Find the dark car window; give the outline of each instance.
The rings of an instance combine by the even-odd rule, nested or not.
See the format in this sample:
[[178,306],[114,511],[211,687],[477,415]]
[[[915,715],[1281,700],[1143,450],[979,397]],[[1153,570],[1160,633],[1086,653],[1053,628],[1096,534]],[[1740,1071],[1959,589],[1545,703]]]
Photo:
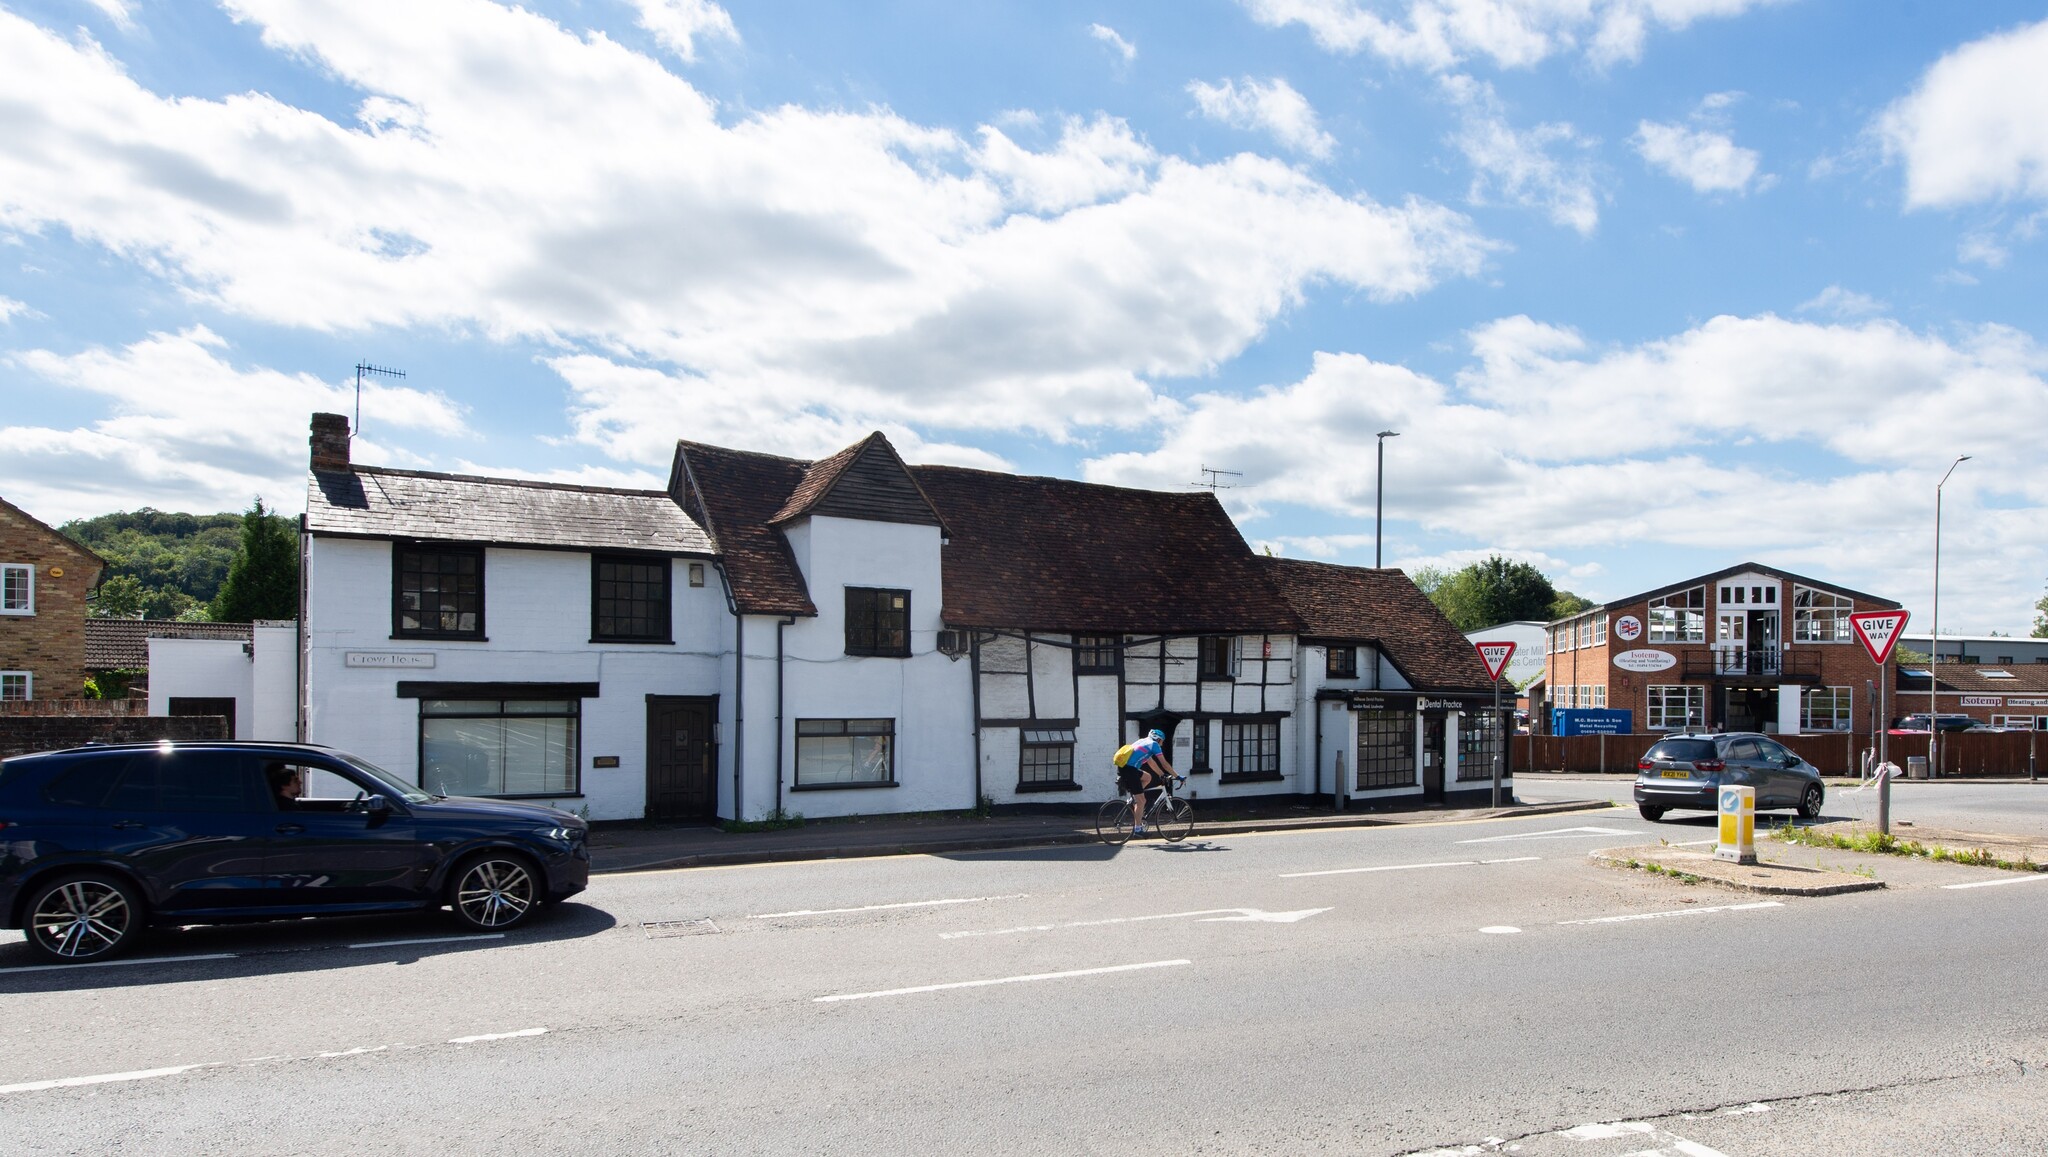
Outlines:
[[1730,743],[1728,759],[1753,761],[1762,757],[1757,742],[1751,739],[1737,739]]
[[1788,762],[1792,754],[1789,750],[1771,740],[1757,741],[1761,756],[1767,761],[1777,762],[1782,764]]
[[112,788],[133,757],[123,754],[85,757],[73,762],[70,767],[58,774],[44,789],[44,799],[52,805],[100,809],[105,803]]
[[256,770],[248,758],[234,753],[200,751],[176,751],[171,753],[135,756],[108,799],[107,808],[123,811],[154,811],[200,813],[248,812],[257,809],[263,796],[255,789]]
[[1701,739],[1668,739],[1659,741],[1650,748],[1645,757],[1651,760],[1690,761],[1716,758],[1716,749],[1713,741]]

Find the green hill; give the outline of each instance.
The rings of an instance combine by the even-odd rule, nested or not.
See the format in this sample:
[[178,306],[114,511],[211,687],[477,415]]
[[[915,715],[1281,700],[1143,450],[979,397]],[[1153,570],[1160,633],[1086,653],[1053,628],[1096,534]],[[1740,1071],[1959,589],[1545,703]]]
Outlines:
[[66,522],[58,529],[95,551],[110,564],[92,612],[103,617],[206,618],[206,606],[220,590],[241,541],[241,515],[234,513],[199,515],[143,509]]

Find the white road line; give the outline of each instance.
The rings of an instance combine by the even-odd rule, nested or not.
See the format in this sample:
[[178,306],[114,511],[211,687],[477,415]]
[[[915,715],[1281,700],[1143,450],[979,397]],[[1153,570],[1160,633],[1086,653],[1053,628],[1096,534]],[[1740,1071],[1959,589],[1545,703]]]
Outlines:
[[140,1080],[176,1075],[192,1071],[216,1066],[226,1062],[209,1062],[147,1070],[143,1070],[29,1082],[0,1086],[0,1095]]
[[365,949],[468,941],[503,940],[505,934],[497,933],[403,939],[349,944],[344,947],[351,949]]
[[823,910],[800,910],[766,914],[750,915],[748,919],[770,919],[854,913],[884,910],[981,903],[1002,900],[1029,898],[1026,893],[1006,895],[966,898],[955,898],[871,905]]
[[1248,922],[1293,923],[1333,909],[1326,907],[1285,912],[1271,912],[1250,908],[1234,908],[1192,911],[1129,917],[1109,918],[1059,924],[1046,924],[987,930],[973,930],[938,933],[940,939],[960,939],[1165,920],[1204,917],[1206,922]]
[[1555,829],[1531,833],[1520,833],[1458,841],[1459,844],[1466,844],[1536,839],[1550,839],[1589,835],[1609,836],[1643,834],[1638,830],[1595,827],[1575,827],[1563,829]]
[[1720,912],[1744,911],[1770,908],[1783,907],[1784,903],[1780,901],[1763,901],[1734,905],[1716,906],[1633,914],[1558,922],[1560,926],[1573,925],[1589,925],[1628,922],[1673,917],[1681,917]]
[[814,1003],[839,1002],[1018,983],[1062,979],[1191,965],[1192,961],[1186,958],[1097,968],[920,986],[861,993],[832,995],[813,998]]
[[1531,856],[1504,859],[1484,860],[1470,860],[1364,867],[1281,874],[1279,878],[1286,879],[1424,869],[1463,866],[1475,866],[1538,861],[1540,857]]
[[174,963],[237,958],[237,954],[226,953],[168,957],[122,959],[64,964],[47,964],[0,969],[0,976],[22,973],[56,970],[72,970],[86,968],[111,967]]
[[1707,839],[1672,843],[1671,846],[1676,847],[1685,847],[1715,844],[1719,842],[1718,838],[1711,838]]
[[2048,874],[2037,873],[2035,874],[2010,878],[1941,886],[1947,890],[1966,889],[2036,882],[2048,878]]
[[515,1038],[542,1036],[548,1031],[544,1026],[507,1032],[475,1035],[455,1038],[451,1038],[447,1043],[454,1044],[464,1044]]

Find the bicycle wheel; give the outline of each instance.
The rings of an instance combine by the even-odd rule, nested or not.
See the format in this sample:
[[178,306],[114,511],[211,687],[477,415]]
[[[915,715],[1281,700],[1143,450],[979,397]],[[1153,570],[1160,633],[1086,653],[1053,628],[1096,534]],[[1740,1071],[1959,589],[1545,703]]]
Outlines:
[[1122,798],[1107,800],[1098,811],[1096,830],[1099,838],[1106,844],[1121,845],[1127,842],[1132,832],[1130,800]]
[[1153,820],[1162,838],[1168,842],[1179,842],[1191,834],[1194,826],[1193,806],[1185,799],[1176,797],[1154,809]]

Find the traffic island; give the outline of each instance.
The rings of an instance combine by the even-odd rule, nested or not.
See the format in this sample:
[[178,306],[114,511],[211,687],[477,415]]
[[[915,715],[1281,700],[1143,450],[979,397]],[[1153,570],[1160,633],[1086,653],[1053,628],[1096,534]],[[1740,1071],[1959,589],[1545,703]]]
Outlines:
[[1590,854],[1593,861],[1603,866],[1644,871],[1688,882],[1711,883],[1742,891],[1770,895],[1827,896],[1885,888],[1882,880],[1825,868],[1776,862],[1739,863],[1715,858],[1711,849],[1696,850],[1656,844],[1596,850]]

